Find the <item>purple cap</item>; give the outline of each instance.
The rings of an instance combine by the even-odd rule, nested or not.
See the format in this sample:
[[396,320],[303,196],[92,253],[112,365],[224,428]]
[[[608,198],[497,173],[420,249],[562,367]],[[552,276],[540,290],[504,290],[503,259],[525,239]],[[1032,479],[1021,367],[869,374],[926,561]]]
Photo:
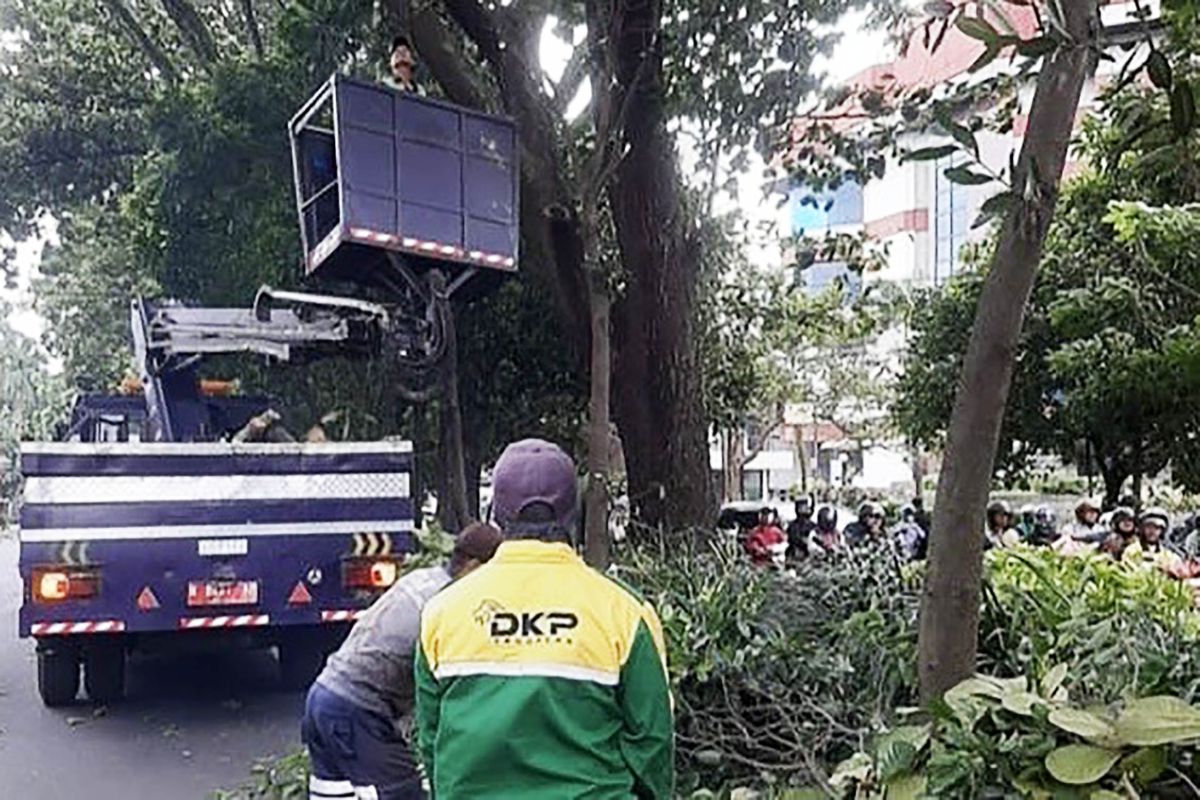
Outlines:
[[539,439],[527,439],[509,445],[497,461],[493,471],[492,518],[502,526],[514,522],[522,510],[535,503],[546,504],[553,512],[553,522],[567,527],[575,522],[577,510],[577,476],[573,460],[558,445]]

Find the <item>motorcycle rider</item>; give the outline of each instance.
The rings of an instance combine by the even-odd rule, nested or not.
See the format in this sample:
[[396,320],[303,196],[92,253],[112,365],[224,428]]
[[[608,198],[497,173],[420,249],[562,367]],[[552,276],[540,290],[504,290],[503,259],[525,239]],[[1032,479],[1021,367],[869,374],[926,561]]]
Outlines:
[[782,567],[788,543],[785,533],[779,527],[773,510],[768,507],[759,511],[758,524],[751,531],[746,542],[746,549],[755,565]]
[[829,554],[841,549],[842,541],[838,528],[838,513],[835,507],[824,505],[819,508],[816,517],[816,524],[809,550],[810,553]]
[[848,547],[858,547],[880,539],[884,532],[885,513],[882,507],[877,503],[868,501],[861,504],[858,510],[858,518],[855,522],[848,525],[843,534]]
[[1036,509],[1033,530],[1031,536],[1025,542],[1034,546],[1050,546],[1058,537],[1056,521],[1056,515],[1052,507],[1045,505],[1041,505]]
[[1021,542],[1020,534],[1011,527],[1012,514],[1010,506],[1004,500],[994,500],[988,506],[986,512],[985,549],[1013,547]]
[[1055,550],[1065,555],[1074,555],[1095,550],[1108,534],[1107,530],[1099,524],[1100,504],[1092,498],[1082,498],[1075,507],[1075,519],[1063,527],[1060,536],[1053,544]]
[[1032,504],[1027,503],[1021,506],[1017,520],[1014,526],[1023,541],[1029,541],[1032,537],[1034,533],[1036,511],[1036,507]]
[[801,559],[808,555],[810,537],[813,533],[816,527],[813,517],[812,499],[806,497],[797,498],[794,505],[796,516],[794,520],[788,524],[786,531],[788,547],[787,554],[788,558],[794,560]]
[[909,562],[923,559],[927,556],[928,542],[928,534],[918,523],[916,509],[909,505],[902,507],[900,520],[891,532],[892,540],[901,559]]

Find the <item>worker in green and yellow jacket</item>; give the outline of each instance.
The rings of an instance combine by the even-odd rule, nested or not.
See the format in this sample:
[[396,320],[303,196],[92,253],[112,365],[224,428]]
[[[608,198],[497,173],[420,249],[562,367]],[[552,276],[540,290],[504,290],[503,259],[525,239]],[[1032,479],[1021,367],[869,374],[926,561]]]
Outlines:
[[492,516],[506,537],[491,562],[434,597],[424,609],[416,658],[416,719],[420,753],[436,800],[507,798],[526,800],[669,798],[673,787],[673,728],[662,629],[655,611],[632,590],[585,565],[573,547],[578,518],[577,480],[574,463],[559,447],[541,440],[527,440],[508,446],[494,469]]

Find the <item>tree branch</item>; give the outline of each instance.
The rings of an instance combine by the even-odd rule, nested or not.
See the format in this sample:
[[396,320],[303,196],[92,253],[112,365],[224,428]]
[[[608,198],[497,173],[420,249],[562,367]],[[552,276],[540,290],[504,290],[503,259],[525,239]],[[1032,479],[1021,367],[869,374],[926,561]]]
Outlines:
[[257,57],[260,59],[264,56],[264,48],[261,34],[253,5],[254,0],[242,0],[242,7],[244,20],[246,27],[248,36]]
[[211,65],[217,61],[218,53],[208,28],[188,0],[162,0],[163,7],[178,29],[185,41],[204,65]]
[[404,6],[404,0],[390,0],[389,7],[399,20],[409,20],[405,26],[421,58],[428,66],[435,79],[452,101],[461,105],[486,110],[493,110],[496,105],[495,101],[481,77],[473,74],[469,67],[470,61],[456,44],[455,37],[434,8],[426,5],[410,16]]
[[556,110],[560,115],[565,113],[570,103],[577,95],[588,72],[588,60],[586,56],[587,47],[575,47],[561,77],[555,87],[554,105]]
[[121,0],[101,0],[102,4],[114,18],[117,24],[134,42],[158,72],[169,82],[177,81],[178,75],[174,67],[166,55],[149,36],[130,11]]

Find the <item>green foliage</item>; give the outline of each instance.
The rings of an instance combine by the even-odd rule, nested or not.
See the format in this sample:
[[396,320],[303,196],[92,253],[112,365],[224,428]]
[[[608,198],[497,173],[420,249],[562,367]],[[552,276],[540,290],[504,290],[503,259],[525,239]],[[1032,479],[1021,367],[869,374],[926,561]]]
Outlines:
[[307,796],[310,767],[307,750],[301,749],[281,757],[259,759],[251,769],[252,779],[245,784],[233,790],[217,790],[211,793],[212,800],[299,800]]
[[[1085,441],[1101,471],[1111,501],[1130,474],[1155,474],[1170,462],[1188,488],[1199,485],[1192,431],[1200,431],[1200,414],[1189,400],[1200,388],[1200,363],[1190,356],[1200,350],[1200,252],[1195,244],[1200,218],[1187,204],[1200,199],[1195,140],[1156,139],[1147,134],[1131,145],[1128,126],[1149,123],[1164,112],[1154,94],[1117,95],[1101,116],[1084,122],[1080,156],[1093,166],[1066,184],[1051,228],[1016,354],[1012,387],[1003,423],[996,470],[1008,484],[1018,481],[1035,453],[1054,453],[1069,461],[1078,459]],[[990,243],[968,257],[974,269],[956,279],[943,291],[920,295],[912,318],[913,338],[894,411],[898,426],[912,439],[932,448],[940,445],[984,278],[981,269],[990,257]]]
[[62,379],[47,372],[45,355],[39,351],[30,340],[10,328],[6,321],[9,311],[8,306],[0,301],[0,528],[14,521],[15,509],[14,502],[19,490],[19,443],[23,441],[48,437],[61,420],[73,397],[73,393]]
[[830,781],[843,795],[857,798],[1014,796],[1041,798],[1091,798],[1155,796],[1181,796],[1195,777],[1195,744],[1200,738],[1200,709],[1169,695],[1128,700],[1114,706],[1087,709],[1071,701],[1063,683],[1069,671],[1061,664],[1035,683],[1022,676],[1005,680],[981,675],[957,685],[932,707],[932,724],[896,727],[876,739],[870,751],[856,754],[838,767]]
[[792,778],[814,779],[830,764],[861,746],[863,733],[897,706],[911,702],[915,678],[915,624],[918,601],[916,584],[906,579],[885,553],[863,554],[826,564],[802,564],[795,575],[782,575],[751,568],[732,544],[714,541],[694,548],[652,539],[622,552],[618,574],[640,589],[659,611],[666,632],[675,702],[680,791],[685,794],[700,786],[738,785],[738,781],[769,781],[781,789]]
[[1157,571],[1119,562],[1104,556],[1064,558],[1046,549],[1023,548],[989,552],[979,644],[979,669],[997,675],[1045,674],[1059,663],[1070,664],[1072,695],[1087,703],[1111,703],[1128,690],[1140,695],[1172,692],[1192,701],[1200,690],[1200,618],[1194,610],[1194,597],[1188,586]]
[[[1140,787],[1170,779],[1157,765],[1164,755],[1172,767],[1191,772],[1193,751],[1174,746],[1178,738],[1195,738],[1196,712],[1184,707],[1200,699],[1200,622],[1187,587],[1155,571],[1098,558],[1063,558],[1048,550],[1022,549],[992,553],[985,564],[988,586],[980,631],[980,669],[994,676],[967,683],[936,709],[937,733],[912,716],[916,697],[917,613],[923,576],[922,564],[899,569],[888,552],[860,552],[830,561],[799,563],[792,575],[752,568],[731,541],[670,539],[637,528],[618,552],[616,574],[638,588],[658,610],[664,626],[676,713],[679,791],[682,796],[725,797],[757,787],[770,797],[805,796],[803,787],[816,785],[827,792],[834,766],[869,798],[886,782],[890,797],[957,797],[1006,796],[1020,786],[1051,786],[1097,760],[1100,754],[1076,749],[1084,745],[1119,752],[1115,769],[1096,780],[1110,787],[1125,773]],[[871,742],[871,731],[889,731]]]

